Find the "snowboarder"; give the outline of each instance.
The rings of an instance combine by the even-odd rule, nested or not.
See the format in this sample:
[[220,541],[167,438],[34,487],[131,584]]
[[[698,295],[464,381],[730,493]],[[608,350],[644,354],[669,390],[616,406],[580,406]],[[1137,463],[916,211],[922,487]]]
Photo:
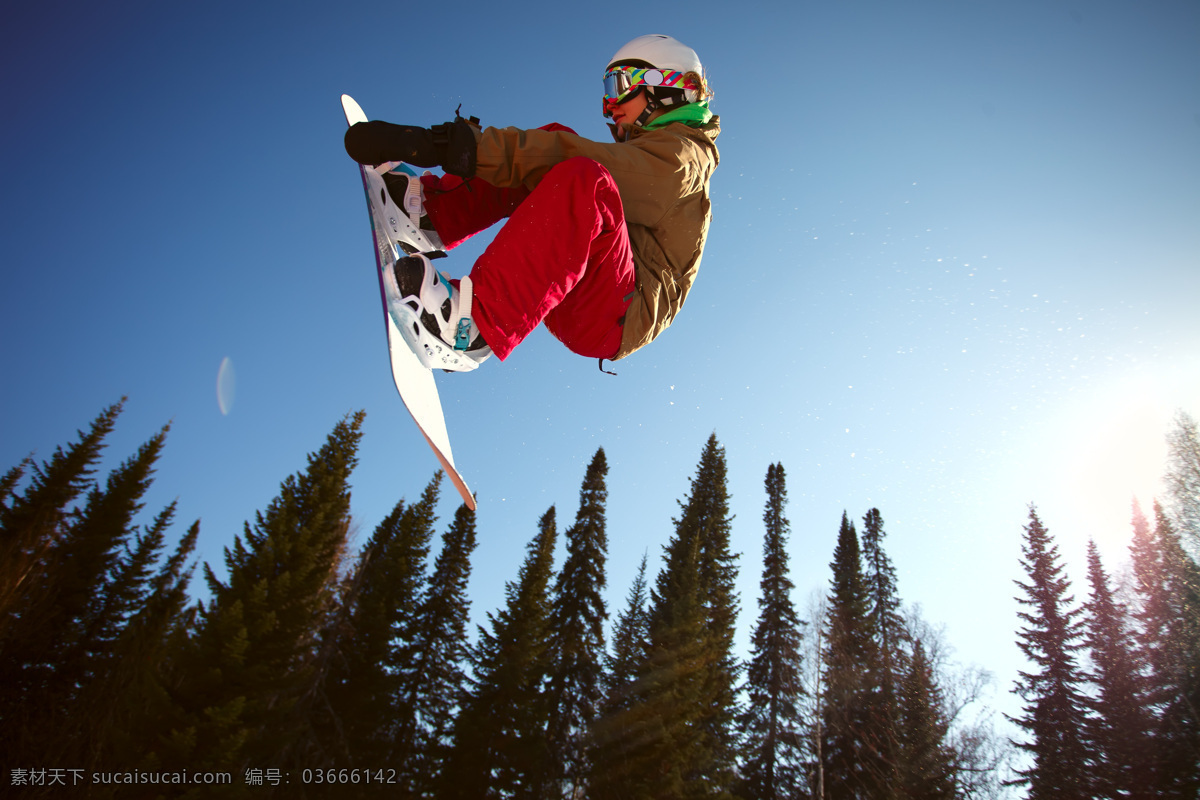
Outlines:
[[599,359],[619,360],[650,342],[672,323],[695,280],[710,220],[709,182],[718,162],[719,119],[709,110],[710,90],[695,51],[667,35],[646,35],[629,41],[612,57],[604,75],[603,114],[612,120],[613,143],[594,142],[557,123],[539,129],[485,128],[462,118],[429,129],[374,121],[351,125],[345,136],[345,149],[359,164],[376,165],[398,160],[419,167],[442,167],[444,176],[426,174],[417,180],[396,172],[386,174],[389,192],[399,207],[414,212],[423,228],[436,232],[447,250],[506,217],[507,221],[461,283],[441,277],[423,253],[399,259],[383,276],[390,309],[406,306],[421,319],[421,336],[436,337],[478,361],[494,352],[502,361],[541,323],[576,354]]

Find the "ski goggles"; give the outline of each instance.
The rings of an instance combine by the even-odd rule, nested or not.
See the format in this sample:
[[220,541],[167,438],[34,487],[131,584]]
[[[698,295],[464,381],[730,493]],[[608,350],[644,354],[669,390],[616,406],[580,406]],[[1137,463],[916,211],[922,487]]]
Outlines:
[[628,66],[617,66],[607,71],[604,76],[604,106],[607,114],[617,105],[626,101],[644,86],[686,89],[695,89],[699,88],[694,82],[686,80],[684,73],[678,71]]

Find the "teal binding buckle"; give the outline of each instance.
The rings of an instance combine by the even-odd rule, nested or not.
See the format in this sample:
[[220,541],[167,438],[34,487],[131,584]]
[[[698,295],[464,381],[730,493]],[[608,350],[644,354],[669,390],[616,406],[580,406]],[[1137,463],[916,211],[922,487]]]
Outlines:
[[471,321],[469,317],[463,317],[458,322],[455,334],[454,348],[456,351],[465,352],[470,344],[470,339]]

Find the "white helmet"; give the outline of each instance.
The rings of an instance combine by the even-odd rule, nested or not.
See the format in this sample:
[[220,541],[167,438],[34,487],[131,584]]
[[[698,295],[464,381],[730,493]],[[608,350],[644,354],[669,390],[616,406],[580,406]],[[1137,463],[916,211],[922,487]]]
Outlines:
[[[652,34],[637,37],[625,44],[612,57],[606,70],[606,116],[615,99],[641,84],[650,100],[647,115],[657,108],[692,103],[704,98],[707,88],[704,84],[702,64],[695,51],[672,37],[661,34]],[[651,70],[650,75],[637,74],[631,87],[629,79],[618,75],[615,82],[610,80],[614,69],[621,67],[634,67]],[[684,81],[682,77],[691,73],[701,77],[699,84]]]

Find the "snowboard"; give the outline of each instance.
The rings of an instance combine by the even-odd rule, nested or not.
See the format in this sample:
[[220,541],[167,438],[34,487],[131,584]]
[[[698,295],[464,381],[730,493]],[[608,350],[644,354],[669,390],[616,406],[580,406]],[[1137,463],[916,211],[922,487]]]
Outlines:
[[[418,358],[389,313],[383,282],[383,270],[392,268],[397,259],[413,253],[432,253],[440,250],[408,215],[396,206],[386,189],[382,174],[400,166],[394,162],[373,168],[359,165],[359,169],[367,202],[375,251],[376,272],[386,331],[389,357],[394,383],[406,408],[466,505],[473,511],[476,507],[475,499],[454,462],[443,411],[433,373]],[[357,102],[348,95],[342,94],[341,101],[348,126],[367,121],[367,117]]]

